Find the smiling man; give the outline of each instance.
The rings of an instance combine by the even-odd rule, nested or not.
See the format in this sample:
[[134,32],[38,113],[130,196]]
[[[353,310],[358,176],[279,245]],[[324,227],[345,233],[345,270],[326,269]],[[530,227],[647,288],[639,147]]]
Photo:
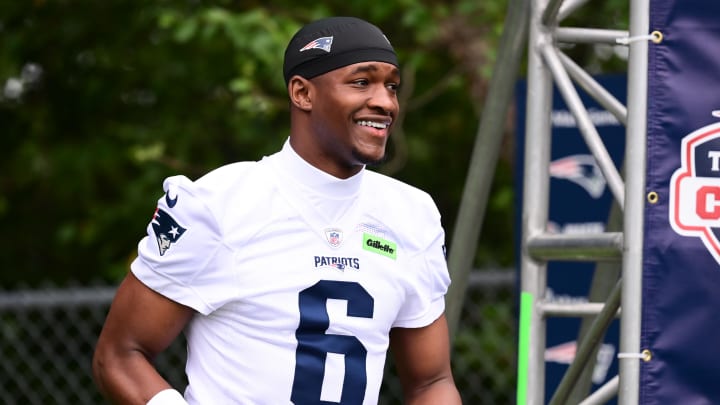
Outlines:
[[[291,104],[291,134],[281,151],[255,162],[240,162],[223,166],[194,181],[180,175],[164,181],[165,196],[159,198],[156,213],[138,247],[138,255],[116,295],[96,347],[93,366],[97,384],[110,400],[125,404],[377,404],[388,348],[393,354],[407,404],[461,404],[453,379],[443,299],[450,282],[444,254],[444,233],[437,208],[428,193],[364,168],[383,160],[388,138],[399,111],[397,92],[400,81],[397,57],[389,41],[377,27],[355,17],[333,17],[305,25],[290,41],[285,54],[284,75]],[[153,368],[152,359],[184,331],[188,346],[186,370],[189,384],[180,395]],[[177,229],[169,240],[167,229]]]
[[354,18],[331,18],[308,25],[295,35],[285,53],[284,74],[293,108],[291,113],[292,131],[290,142],[294,150],[312,165],[338,178],[347,178],[357,173],[367,164],[375,164],[381,162],[385,155],[385,148],[393,122],[399,111],[397,92],[400,82],[397,57],[389,41],[377,27]]

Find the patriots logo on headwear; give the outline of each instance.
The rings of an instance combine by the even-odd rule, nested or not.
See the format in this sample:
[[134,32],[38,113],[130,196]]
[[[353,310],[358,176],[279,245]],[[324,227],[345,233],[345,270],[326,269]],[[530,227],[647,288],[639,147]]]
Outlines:
[[186,229],[177,223],[175,219],[166,212],[158,208],[157,207],[151,223],[155,234],[159,250],[160,256],[164,255],[171,246],[174,243],[185,233]]
[[303,47],[298,51],[302,52],[311,49],[320,49],[326,52],[330,53],[333,40],[333,35],[328,37],[322,37],[314,40],[310,42]]

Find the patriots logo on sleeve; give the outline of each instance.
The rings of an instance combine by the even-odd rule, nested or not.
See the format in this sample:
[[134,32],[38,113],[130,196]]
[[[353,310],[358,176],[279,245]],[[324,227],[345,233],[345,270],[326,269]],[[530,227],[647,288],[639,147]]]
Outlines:
[[176,220],[166,212],[159,208],[156,208],[151,224],[154,231],[159,250],[160,255],[163,256],[171,246],[174,243],[184,234],[187,229],[178,224]]

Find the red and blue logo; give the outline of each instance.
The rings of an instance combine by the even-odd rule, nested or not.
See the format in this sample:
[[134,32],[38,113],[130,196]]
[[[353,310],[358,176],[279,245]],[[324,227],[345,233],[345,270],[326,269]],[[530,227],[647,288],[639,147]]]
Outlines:
[[682,139],[681,154],[681,167],[677,169],[671,177],[670,186],[669,211],[669,221],[674,231],[683,236],[700,238],[704,245],[720,265],[720,122],[697,129]]
[[151,223],[157,242],[160,256],[164,255],[173,243],[177,242],[182,235],[186,232],[186,228],[178,224],[178,222],[169,214],[158,207],[155,212]]
[[323,37],[313,40],[307,44],[298,51],[302,52],[312,49],[320,49],[324,51],[329,53],[331,50],[333,39],[333,35],[328,37]]

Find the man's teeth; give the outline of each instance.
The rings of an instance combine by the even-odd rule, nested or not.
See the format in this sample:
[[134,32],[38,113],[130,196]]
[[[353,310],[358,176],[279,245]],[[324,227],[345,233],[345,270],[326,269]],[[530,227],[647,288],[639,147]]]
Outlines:
[[367,126],[380,129],[384,129],[388,127],[389,126],[387,123],[383,123],[370,121],[358,121],[359,126],[360,125]]

